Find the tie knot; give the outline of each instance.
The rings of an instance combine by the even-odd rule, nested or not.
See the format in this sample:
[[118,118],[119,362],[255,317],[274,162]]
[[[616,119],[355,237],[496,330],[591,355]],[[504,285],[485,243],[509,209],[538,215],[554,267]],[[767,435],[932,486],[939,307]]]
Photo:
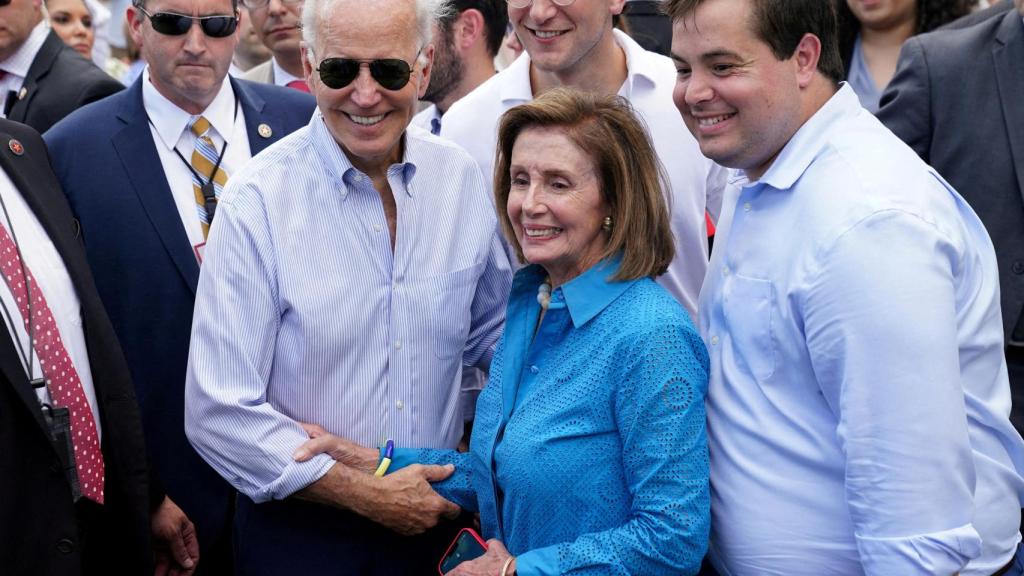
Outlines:
[[201,137],[207,133],[211,126],[210,122],[204,117],[200,116],[194,120],[190,126],[190,129],[195,136]]

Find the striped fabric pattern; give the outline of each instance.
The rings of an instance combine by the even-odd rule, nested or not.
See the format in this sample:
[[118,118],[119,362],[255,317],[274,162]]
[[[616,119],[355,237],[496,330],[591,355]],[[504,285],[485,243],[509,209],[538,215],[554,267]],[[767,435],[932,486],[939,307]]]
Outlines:
[[404,161],[391,166],[387,174],[398,210],[397,235],[393,253],[381,198],[368,177],[353,167],[316,112],[309,124],[266,150],[233,175],[218,208],[218,225],[210,235],[197,294],[186,390],[186,432],[199,453],[226,479],[257,502],[283,498],[321,477],[334,462],[325,455],[297,465],[291,453],[307,438],[297,422],[314,423],[365,445],[376,445],[384,438],[393,438],[399,447],[455,448],[462,432],[459,384],[463,365],[487,368],[503,325],[511,272],[499,239],[496,217],[478,167],[462,149],[414,127],[406,132]]
[[197,213],[200,220],[204,238],[208,237],[210,224],[210,220],[205,207],[205,200],[201,189],[204,182],[200,180],[197,174],[208,181],[212,176],[215,196],[219,198],[227,181],[228,174],[218,165],[219,153],[209,135],[211,124],[205,117],[199,116],[190,123],[189,128],[196,137],[194,149],[191,159],[193,170],[192,175],[193,187],[197,205]]

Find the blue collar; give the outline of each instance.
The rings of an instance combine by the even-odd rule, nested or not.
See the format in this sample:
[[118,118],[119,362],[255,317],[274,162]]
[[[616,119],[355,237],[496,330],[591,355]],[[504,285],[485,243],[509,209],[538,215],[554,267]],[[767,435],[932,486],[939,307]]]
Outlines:
[[[554,290],[552,299],[563,298],[575,328],[579,329],[596,316],[632,285],[636,280],[616,281],[610,280],[619,269],[622,257],[620,253],[596,264],[580,275]],[[540,265],[529,265],[518,271],[513,281],[512,298],[536,298],[537,289],[548,275]]]

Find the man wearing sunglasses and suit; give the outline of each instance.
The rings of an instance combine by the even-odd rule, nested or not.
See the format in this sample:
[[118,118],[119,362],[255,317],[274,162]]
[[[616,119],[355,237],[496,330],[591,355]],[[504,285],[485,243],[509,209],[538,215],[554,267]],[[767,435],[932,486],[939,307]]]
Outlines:
[[44,132],[61,119],[81,106],[122,90],[123,86],[100,69],[68,47],[44,22],[41,0],[0,0],[0,101],[0,116],[29,125],[39,132]]
[[458,507],[435,494],[428,484],[451,475],[453,467],[415,466],[374,478],[322,454],[300,463],[292,455],[309,437],[308,423],[367,445],[456,448],[463,432],[459,380],[464,365],[487,369],[503,324],[511,276],[482,174],[466,151],[423,130],[406,130],[429,80],[434,49],[430,39],[438,0],[305,0],[302,29],[305,76],[319,107],[308,125],[266,151],[235,175],[221,203],[199,285],[186,392],[186,432],[201,455],[240,491],[236,521],[238,570],[247,575],[319,575],[429,574],[455,534],[450,523],[429,531],[441,518],[457,515]]
[[[231,554],[230,535],[234,490],[193,451],[184,434],[184,389],[194,298],[209,229],[217,212],[217,198],[225,185],[257,153],[307,122],[316,104],[311,97],[298,91],[235,80],[226,76],[237,40],[237,6],[233,0],[138,0],[126,13],[131,34],[148,65],[139,80],[122,93],[77,111],[45,134],[55,170],[82,229],[87,254],[101,296],[126,355],[139,398],[150,461],[169,498],[194,524],[200,547],[199,573],[230,574]],[[165,530],[181,530],[185,523]]]

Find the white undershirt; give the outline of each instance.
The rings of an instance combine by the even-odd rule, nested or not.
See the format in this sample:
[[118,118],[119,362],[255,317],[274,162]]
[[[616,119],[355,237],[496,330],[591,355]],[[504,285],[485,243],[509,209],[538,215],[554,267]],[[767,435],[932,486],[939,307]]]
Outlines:
[[[185,162],[174,152],[176,147],[187,163],[191,161],[195,138],[188,127],[193,116],[178,107],[161,94],[150,81],[149,67],[143,71],[143,103],[150,120],[151,133],[170,189],[191,246],[195,247],[205,242],[198,214],[191,173]],[[229,177],[244,166],[251,156],[243,109],[239,105],[235,116],[235,94],[226,75],[218,94],[202,114],[212,125],[211,137],[219,153],[226,139],[228,143],[221,166]],[[208,175],[202,174],[203,179],[207,180]]]
[[[9,215],[25,266],[35,278],[52,313],[62,341],[73,365],[77,371],[97,426],[98,438],[102,439],[97,401],[82,324],[80,302],[62,259],[37,218],[4,170],[0,170],[0,193]],[[3,314],[3,320],[19,353],[28,354],[28,337],[20,310],[7,282],[0,281],[0,296],[15,325],[8,322],[7,314]],[[44,387],[36,390],[40,403],[52,404],[48,390]],[[34,378],[42,378],[37,352],[33,358],[32,374]],[[8,222],[0,211],[0,223],[10,232]]]

